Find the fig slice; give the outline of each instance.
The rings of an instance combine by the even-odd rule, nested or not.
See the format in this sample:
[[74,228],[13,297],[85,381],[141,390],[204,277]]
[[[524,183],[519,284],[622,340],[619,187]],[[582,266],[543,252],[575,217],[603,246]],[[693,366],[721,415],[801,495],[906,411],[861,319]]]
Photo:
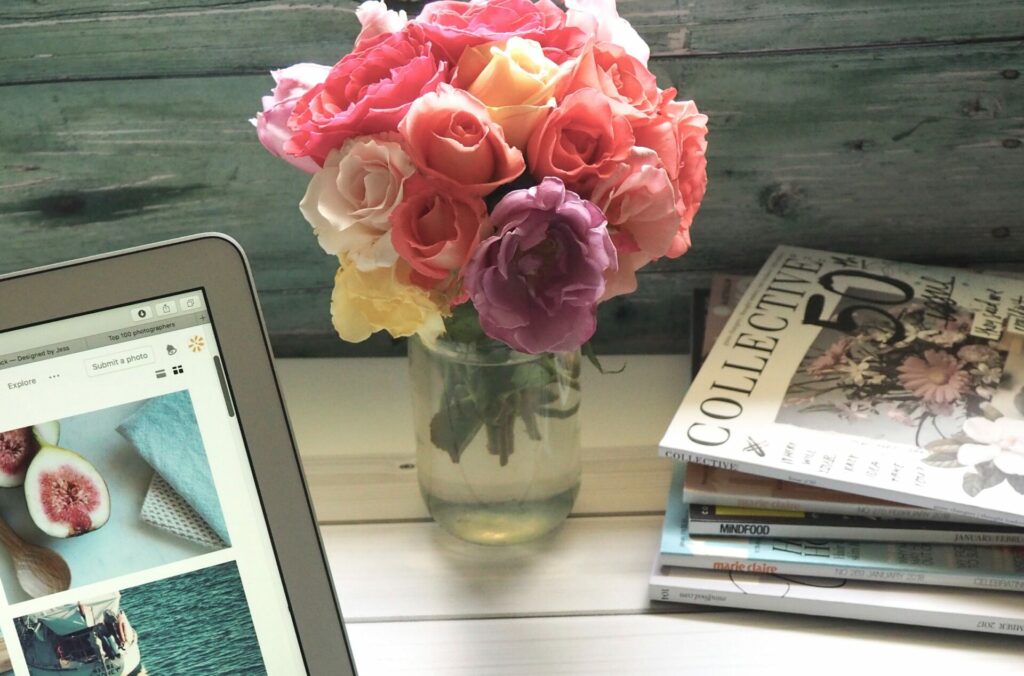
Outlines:
[[7,488],[22,485],[28,467],[42,445],[56,445],[59,440],[60,423],[50,422],[30,427],[26,427],[0,433],[0,487]]
[[25,477],[25,493],[29,514],[36,525],[45,533],[53,537],[64,538],[80,535],[101,528],[107,521],[110,514],[110,497],[106,483],[93,465],[82,456],[69,450],[49,445],[42,445],[30,464]]

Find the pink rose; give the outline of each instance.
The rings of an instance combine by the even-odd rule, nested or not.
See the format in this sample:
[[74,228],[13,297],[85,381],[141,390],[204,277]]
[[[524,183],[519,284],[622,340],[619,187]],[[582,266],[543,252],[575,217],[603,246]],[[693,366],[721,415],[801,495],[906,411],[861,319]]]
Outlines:
[[646,148],[637,147],[632,150],[628,162],[619,166],[615,173],[597,183],[592,192],[591,201],[603,211],[608,221],[610,235],[618,253],[618,268],[605,271],[606,288],[602,300],[635,291],[637,286],[636,271],[648,263],[668,254],[680,227],[680,216],[676,206],[675,186],[655,152]]
[[635,125],[648,122],[654,118],[661,104],[660,96],[655,77],[642,63],[630,55],[620,46],[606,42],[589,45],[577,61],[570,76],[561,81],[556,97],[560,100],[570,92],[589,87],[598,90],[610,99],[616,113],[626,116]]
[[421,172],[436,181],[446,190],[484,197],[500,185],[512,181],[522,173],[525,167],[522,152],[508,145],[501,127],[491,120],[484,105],[468,93],[448,85],[441,85],[436,92],[426,94],[415,101],[398,127],[411,158]]
[[325,82],[309,91],[297,102],[288,125],[296,132],[285,147],[286,152],[299,156],[309,156],[321,166],[330,150],[340,147],[347,138],[396,130],[399,122],[407,113],[414,100],[426,93],[431,92],[447,79],[448,64],[435,58],[424,32],[415,24],[411,24],[399,33],[383,33],[360,44],[359,49],[341,59],[332,69]]
[[391,237],[395,250],[412,267],[411,281],[424,288],[433,289],[450,277],[454,281],[461,278],[464,265],[479,245],[482,238],[490,234],[486,205],[481,198],[460,193],[439,192],[433,182],[418,174],[406,181],[404,199],[391,214]]
[[324,81],[330,71],[329,67],[316,64],[300,63],[285,69],[270,71],[276,85],[271,94],[262,98],[263,111],[258,113],[250,121],[256,128],[260,142],[271,154],[285,160],[294,166],[308,173],[313,173],[320,168],[312,159],[294,157],[284,151],[284,146],[293,133],[288,126],[288,120],[297,102],[308,90]]
[[548,57],[558,63],[576,54],[585,42],[585,35],[581,30],[566,27],[566,14],[549,0],[542,0],[535,4],[529,0],[490,0],[486,2],[462,2],[454,0],[442,0],[426,4],[415,22],[421,24],[431,40],[449,62],[456,64],[466,48],[489,42],[499,42],[515,36],[536,41],[545,47]]
[[662,93],[664,102],[658,116],[653,123],[636,129],[636,144],[655,150],[676,186],[678,209],[681,215],[680,226],[672,246],[666,255],[674,258],[685,252],[690,246],[689,228],[705,194],[707,182],[707,163],[705,155],[707,147],[707,116],[700,113],[693,101],[674,101],[675,90],[671,89]]
[[535,131],[529,142],[527,154],[531,172],[538,180],[551,175],[560,178],[569,189],[588,197],[594,184],[612,175],[627,159],[634,144],[634,136],[628,119],[614,112],[611,101],[595,89],[587,88],[570,93]]
[[626,52],[646,67],[650,54],[649,47],[627,20],[620,17],[617,11],[615,0],[566,0],[568,26],[578,28],[598,41],[614,43],[624,48]]
[[356,9],[356,15],[362,27],[361,31],[355,40],[355,50],[359,50],[367,40],[384,33],[394,33],[402,30],[408,22],[405,10],[398,11],[388,10],[386,3],[381,0],[366,0]]

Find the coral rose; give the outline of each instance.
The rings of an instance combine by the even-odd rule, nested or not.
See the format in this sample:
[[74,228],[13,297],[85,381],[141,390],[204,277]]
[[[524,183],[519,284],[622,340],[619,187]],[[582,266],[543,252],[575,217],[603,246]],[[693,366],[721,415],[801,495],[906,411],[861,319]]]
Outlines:
[[409,282],[409,269],[400,261],[393,267],[362,271],[353,266],[342,265],[337,272],[331,300],[332,323],[341,338],[350,342],[361,342],[377,331],[385,330],[396,338],[418,334],[428,340],[435,340],[444,330],[441,310],[427,291]]
[[368,40],[384,33],[394,33],[402,30],[408,23],[407,15],[405,10],[396,11],[388,9],[385,2],[381,0],[366,0],[356,9],[356,15],[362,27],[360,32],[355,41],[355,51],[363,48]]
[[636,271],[648,263],[663,256],[668,252],[679,229],[680,217],[676,207],[675,187],[656,153],[646,148],[633,148],[627,162],[608,178],[598,182],[592,191],[591,201],[603,211],[608,221],[610,234],[618,255],[618,268],[608,270],[605,275],[606,289],[602,300],[635,291],[637,287]]
[[577,349],[592,336],[596,328],[596,309],[605,287],[603,273],[616,265],[616,253],[608,234],[604,216],[595,205],[571,192],[556,178],[547,178],[534,188],[509,192],[492,211],[492,222],[499,232],[483,242],[467,266],[464,281],[485,333],[521,352],[534,353]]
[[486,2],[462,2],[451,0],[442,0],[426,4],[416,20],[422,26],[440,53],[452,63],[457,63],[467,48],[486,43],[503,41],[515,36],[535,40],[548,48],[548,56],[558,63],[578,54],[587,39],[581,29],[566,27],[566,14],[549,0],[542,0],[535,4],[529,0],[490,0]]
[[625,49],[613,43],[600,42],[588,46],[575,63],[571,74],[560,82],[556,96],[560,101],[568,93],[588,87],[598,90],[610,99],[616,113],[626,116],[634,126],[652,121],[660,108],[661,100],[655,77],[645,65],[627,53]]
[[297,102],[310,89],[323,82],[330,71],[330,67],[307,63],[300,63],[285,69],[270,71],[276,85],[271,94],[262,98],[263,111],[249,121],[257,128],[258,137],[262,145],[273,155],[285,160],[297,168],[313,174],[320,166],[310,158],[293,156],[285,152],[284,147],[293,134],[287,123]]
[[651,124],[638,127],[635,132],[637,145],[651,148],[659,154],[666,169],[676,185],[679,212],[681,217],[679,230],[667,256],[676,257],[688,250],[690,245],[689,229],[703,199],[707,184],[706,159],[707,139],[707,116],[700,113],[692,101],[674,101],[675,90],[669,89],[662,93],[663,103],[658,115]]
[[404,200],[391,214],[391,237],[395,251],[412,267],[411,281],[430,290],[449,278],[460,279],[463,266],[475,250],[483,237],[490,234],[486,205],[481,198],[457,193],[438,192],[432,182],[417,174],[406,182]]
[[285,146],[286,152],[296,156],[309,156],[321,166],[330,150],[340,147],[347,138],[396,130],[399,122],[407,113],[414,100],[433,90],[448,77],[448,65],[436,58],[422,30],[414,23],[397,33],[383,33],[363,42],[359,49],[342,58],[332,69],[325,82],[309,91],[297,103],[288,125],[296,132]]
[[545,56],[540,44],[534,41],[514,37],[502,43],[488,43],[466,49],[463,53],[453,78],[454,85],[467,91],[486,105],[491,119],[502,126],[507,141],[522,151],[536,127],[554,107],[553,93],[563,71],[552,61]]
[[412,161],[401,148],[397,133],[378,137],[361,137],[347,141],[339,151],[332,151],[321,170],[314,175],[300,204],[300,211],[313,228],[323,250],[353,263],[362,270],[392,266],[398,257],[391,244],[389,216],[402,199],[404,183],[415,171]]
[[556,176],[571,189],[588,196],[595,183],[610,176],[626,161],[634,145],[634,136],[628,120],[623,116],[615,113],[610,100],[595,89],[586,88],[570,93],[538,128],[529,141],[527,155],[532,173],[539,181],[547,176]]
[[519,150],[508,145],[501,127],[491,120],[485,107],[480,101],[463,91],[447,85],[441,85],[436,92],[427,94],[416,100],[399,126],[400,131],[410,155],[419,170],[450,191],[482,196],[492,192],[497,186],[512,181],[523,172],[525,165],[522,154]]

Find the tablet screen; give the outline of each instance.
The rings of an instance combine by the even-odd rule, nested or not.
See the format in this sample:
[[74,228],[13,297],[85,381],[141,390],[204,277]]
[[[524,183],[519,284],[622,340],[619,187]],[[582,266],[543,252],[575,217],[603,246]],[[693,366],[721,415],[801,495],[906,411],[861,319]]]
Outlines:
[[10,662],[0,673],[46,674],[294,674],[304,671],[302,656],[218,345],[211,312],[201,288],[0,333],[0,609],[0,626]]

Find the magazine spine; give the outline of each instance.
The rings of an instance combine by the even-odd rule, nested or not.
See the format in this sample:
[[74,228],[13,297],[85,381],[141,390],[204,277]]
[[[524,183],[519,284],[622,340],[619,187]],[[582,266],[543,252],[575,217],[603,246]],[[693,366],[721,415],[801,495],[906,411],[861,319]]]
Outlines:
[[914,543],[995,546],[1016,546],[1024,544],[1024,534],[1010,533],[984,533],[969,531],[902,528],[836,527],[826,527],[804,524],[769,524],[754,522],[731,521],[727,523],[689,519],[688,532],[695,536],[736,537],[755,537],[793,539],[838,540],[886,542],[910,542]]
[[878,621],[949,629],[1024,636],[1024,627],[1019,621],[983,615],[959,614],[913,609],[900,609],[899,613],[888,607],[884,607],[802,599],[786,599],[735,592],[703,589],[679,584],[669,584],[656,576],[649,584],[649,596],[650,600],[677,603],[686,603],[721,607],[784,612],[870,621]]
[[980,508],[949,501],[931,500],[927,497],[907,492],[896,492],[858,483],[838,481],[825,477],[791,473],[783,468],[744,462],[738,462],[669,447],[662,444],[659,448],[659,455],[679,461],[723,468],[806,485],[828,488],[843,492],[885,500],[903,502],[917,507],[936,510],[960,517],[1024,527],[1024,514],[1015,514]]
[[1007,576],[975,575],[968,571],[961,573],[922,572],[917,570],[896,570],[889,568],[858,566],[847,566],[833,563],[773,562],[768,563],[735,558],[722,558],[700,555],[683,555],[661,552],[658,561],[661,566],[669,566],[763,574],[791,575],[910,584],[1024,592],[1024,579]]
[[767,497],[751,497],[738,494],[709,491],[700,488],[694,489],[684,488],[683,501],[689,504],[704,504],[722,506],[774,510],[811,512],[840,515],[945,522],[968,518],[945,512],[940,512],[918,507],[877,505],[824,501],[812,501]]

